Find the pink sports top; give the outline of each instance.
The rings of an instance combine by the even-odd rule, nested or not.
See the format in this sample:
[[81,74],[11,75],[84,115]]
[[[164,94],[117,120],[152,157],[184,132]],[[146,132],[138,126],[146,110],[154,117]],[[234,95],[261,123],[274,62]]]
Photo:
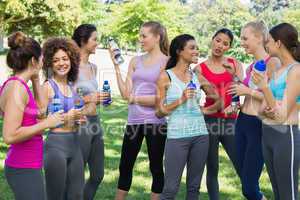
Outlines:
[[[25,168],[38,169],[42,167],[43,155],[43,144],[42,135],[38,134],[27,140],[22,142],[10,145],[5,162],[5,165],[16,168]],[[15,76],[14,76],[7,79],[0,89],[0,94],[1,94],[5,86],[9,81],[16,80],[22,83],[22,84],[26,89],[27,93],[29,97],[29,100],[24,110],[23,115],[23,119],[21,125],[22,127],[31,126],[37,124],[37,120],[38,108],[32,93],[29,88],[27,84],[21,79]],[[4,115],[5,117],[5,112]]]

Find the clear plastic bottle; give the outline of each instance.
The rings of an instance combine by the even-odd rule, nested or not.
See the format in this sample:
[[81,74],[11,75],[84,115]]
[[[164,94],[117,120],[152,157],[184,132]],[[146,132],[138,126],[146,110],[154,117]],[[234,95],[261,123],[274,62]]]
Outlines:
[[[196,93],[195,96],[192,98],[187,100],[187,107],[188,109],[192,109],[196,103]],[[191,89],[195,91],[196,91],[197,87],[195,83],[191,80],[189,84],[187,85],[187,89]]]
[[[232,96],[231,106],[235,109],[237,109],[238,106],[240,102],[240,99],[238,95],[234,94]],[[234,84],[238,84],[240,82],[239,78],[235,75],[234,74],[233,80]]]
[[114,56],[114,61],[115,59],[116,63],[120,65],[120,64],[124,63],[124,60],[121,54],[121,51],[114,39],[111,36],[108,40],[109,46],[112,51]]

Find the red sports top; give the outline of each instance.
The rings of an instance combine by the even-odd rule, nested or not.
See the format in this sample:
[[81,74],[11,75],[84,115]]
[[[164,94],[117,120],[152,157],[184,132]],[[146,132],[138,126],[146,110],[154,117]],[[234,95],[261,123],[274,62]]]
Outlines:
[[[224,108],[213,114],[207,115],[210,116],[220,118],[230,118],[235,119],[237,118],[237,114],[225,115],[224,110],[224,109],[230,105],[232,100],[232,96],[229,94],[227,94],[227,91],[232,83],[233,79],[233,76],[226,70],[225,72],[221,73],[215,73],[211,71],[205,63],[206,62],[202,62],[198,67],[200,67],[202,74],[215,88],[218,91],[219,95],[223,102]],[[206,97],[204,107],[208,107],[214,103],[214,99]],[[231,58],[227,58],[228,62],[233,64],[233,65],[236,69],[236,62],[235,60]]]

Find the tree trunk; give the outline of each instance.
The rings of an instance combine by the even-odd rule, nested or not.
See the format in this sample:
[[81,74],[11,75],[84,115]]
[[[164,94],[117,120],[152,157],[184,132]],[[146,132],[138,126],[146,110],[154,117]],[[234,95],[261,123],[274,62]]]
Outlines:
[[1,31],[0,34],[0,52],[4,51],[4,35]]

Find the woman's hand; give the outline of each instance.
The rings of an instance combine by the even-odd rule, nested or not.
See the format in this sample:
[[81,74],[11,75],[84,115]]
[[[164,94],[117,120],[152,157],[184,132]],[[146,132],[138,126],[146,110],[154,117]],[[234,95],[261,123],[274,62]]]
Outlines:
[[231,74],[231,75],[235,75],[236,73],[235,67],[230,63],[226,61],[221,65],[225,68],[225,70]]
[[187,100],[193,98],[196,94],[196,93],[195,89],[186,88],[183,92],[181,98],[181,104],[185,103]]
[[252,80],[256,86],[260,89],[262,89],[268,87],[268,85],[267,76],[265,74],[259,73],[253,70],[251,76]]
[[109,48],[108,47],[109,54],[113,63],[113,64],[116,70],[117,68],[119,70],[120,69],[119,65],[116,61],[114,57],[115,56],[113,51]]
[[54,128],[62,124],[64,124],[64,120],[63,111],[59,111],[61,112],[57,112],[53,114],[48,115],[48,116],[45,120],[46,126],[49,128]]
[[228,94],[233,95],[242,96],[246,95],[250,93],[250,89],[243,84],[232,84],[227,91]]
[[106,100],[111,97],[110,94],[111,93],[105,92],[96,92],[92,94],[91,98],[92,102],[94,102],[98,104],[100,103],[101,104]]
[[80,109],[72,109],[68,111],[65,115],[67,121],[74,121],[78,120],[83,116],[82,109],[82,108]]

